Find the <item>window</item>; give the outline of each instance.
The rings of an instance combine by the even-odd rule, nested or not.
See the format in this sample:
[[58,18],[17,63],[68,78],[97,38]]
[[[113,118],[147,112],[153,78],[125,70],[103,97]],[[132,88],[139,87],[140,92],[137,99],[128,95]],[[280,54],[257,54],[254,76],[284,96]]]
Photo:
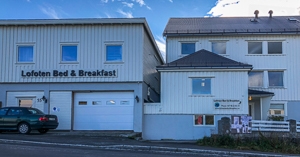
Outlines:
[[249,84],[248,82],[249,87],[263,87],[263,72],[258,72],[252,71],[254,72],[250,72],[249,75]]
[[117,61],[122,61],[122,46],[120,45],[107,45],[106,48],[106,61],[114,61],[119,62]]
[[277,116],[280,115],[278,116],[284,115],[284,104],[270,104],[269,114],[271,115],[275,115]]
[[78,105],[87,105],[87,101],[80,101],[79,100]]
[[22,107],[32,107],[33,101],[31,98],[19,98],[19,106]]
[[212,42],[212,52],[218,54],[226,54],[226,42]]
[[181,53],[184,54],[191,54],[195,52],[195,43],[181,43]]
[[194,125],[214,125],[214,115],[195,115],[194,118]]
[[106,101],[106,105],[115,105],[116,103],[116,101],[112,100],[108,101]]
[[7,114],[5,113],[9,110],[7,108],[4,108],[0,109],[0,116],[5,115]]
[[102,102],[100,101],[93,101],[92,104],[95,105],[102,105]]
[[209,78],[193,78],[192,81],[192,94],[211,94],[211,79]]
[[248,42],[248,54],[262,54],[262,42]]
[[268,54],[282,54],[282,42],[268,42]]
[[77,61],[77,45],[62,45],[61,50],[61,54],[62,56],[61,61],[66,62],[72,62]]
[[18,62],[33,62],[33,46],[29,46],[30,45],[26,46],[18,46]]
[[269,87],[283,87],[283,72],[281,71],[269,71],[268,74],[269,83]]

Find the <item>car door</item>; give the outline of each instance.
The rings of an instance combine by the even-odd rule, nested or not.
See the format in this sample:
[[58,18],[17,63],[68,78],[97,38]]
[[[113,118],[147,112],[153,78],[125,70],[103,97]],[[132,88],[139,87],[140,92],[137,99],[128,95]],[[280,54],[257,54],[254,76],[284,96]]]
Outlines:
[[3,128],[3,123],[4,117],[5,117],[8,110],[8,108],[0,108],[0,128]]
[[7,112],[6,116],[4,116],[3,121],[3,127],[6,129],[17,129],[17,127],[18,123],[22,120],[23,116],[23,112],[22,109],[16,108],[10,108]]

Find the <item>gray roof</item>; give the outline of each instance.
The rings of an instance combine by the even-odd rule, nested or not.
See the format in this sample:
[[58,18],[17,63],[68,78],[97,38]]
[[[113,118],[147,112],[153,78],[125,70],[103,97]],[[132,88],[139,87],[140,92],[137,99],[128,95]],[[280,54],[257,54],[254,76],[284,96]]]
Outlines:
[[274,16],[272,17],[257,17],[259,18],[251,17],[219,17],[197,18],[170,18],[167,24],[163,34],[164,36],[175,35],[209,35],[214,34],[218,35],[235,34],[270,34],[295,33],[300,34],[300,16]]
[[248,95],[253,96],[274,96],[274,93],[272,92],[262,91],[250,89],[248,89]]
[[159,66],[157,66],[157,70],[168,70],[187,69],[245,69],[250,70],[252,69],[252,65],[241,63],[219,55],[209,51],[203,49],[189,55],[169,63]]

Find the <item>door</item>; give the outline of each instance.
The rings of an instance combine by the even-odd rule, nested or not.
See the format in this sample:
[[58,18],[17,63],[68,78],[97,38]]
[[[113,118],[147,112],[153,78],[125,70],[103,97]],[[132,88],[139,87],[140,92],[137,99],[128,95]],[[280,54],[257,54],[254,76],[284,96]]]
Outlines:
[[255,111],[254,107],[255,105],[254,104],[256,103],[253,102],[249,102],[249,116],[252,116],[252,119],[255,120]]
[[24,113],[23,109],[17,108],[10,108],[5,116],[4,115],[3,122],[3,127],[7,129],[17,129],[17,126],[19,122],[23,119],[23,113]]
[[3,128],[3,121],[6,114],[8,110],[8,108],[1,108],[0,111],[0,128]]
[[134,100],[134,96],[133,92],[96,92],[94,93],[75,93],[74,110],[74,124],[73,129],[76,130],[133,130],[133,114]]

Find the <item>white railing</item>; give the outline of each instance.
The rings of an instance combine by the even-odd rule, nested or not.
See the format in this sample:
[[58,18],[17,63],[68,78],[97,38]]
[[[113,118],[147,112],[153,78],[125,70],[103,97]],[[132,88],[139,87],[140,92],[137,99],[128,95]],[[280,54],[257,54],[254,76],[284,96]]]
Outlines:
[[[252,131],[271,131],[284,132],[288,132],[290,131],[289,122],[277,121],[266,121],[256,120],[252,120]],[[297,124],[297,132],[300,131],[300,125],[298,126]]]
[[296,124],[296,128],[297,132],[300,132],[300,122],[297,122]]

